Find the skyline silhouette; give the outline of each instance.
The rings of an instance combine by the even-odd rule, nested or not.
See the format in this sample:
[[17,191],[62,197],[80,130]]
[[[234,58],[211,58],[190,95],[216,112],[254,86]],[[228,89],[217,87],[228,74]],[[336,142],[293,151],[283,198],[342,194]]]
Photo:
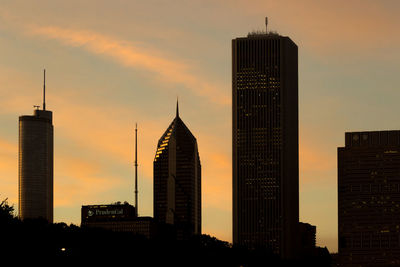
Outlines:
[[143,138],[138,147],[143,165],[139,170],[140,214],[152,216],[152,163],[156,141],[168,125],[176,95],[180,96],[180,106],[183,118],[198,139],[203,169],[203,232],[212,234],[223,240],[231,241],[231,122],[230,98],[231,82],[230,40],[237,36],[245,36],[249,31],[263,28],[263,20],[266,15],[270,18],[271,29],[291,37],[299,45],[299,94],[300,172],[300,220],[317,226],[317,243],[334,252],[337,246],[337,183],[336,148],[344,144],[343,133],[347,131],[397,129],[399,75],[398,70],[400,40],[397,33],[400,23],[396,11],[399,7],[397,1],[367,2],[360,7],[357,3],[316,1],[271,3],[267,1],[204,3],[179,3],[172,1],[170,6],[139,2],[110,4],[105,1],[96,2],[94,11],[92,2],[83,3],[71,1],[60,6],[49,1],[34,3],[14,1],[4,3],[0,8],[1,63],[0,68],[0,121],[2,125],[0,133],[0,196],[8,197],[11,203],[18,204],[18,193],[16,183],[18,175],[18,129],[15,119],[22,114],[31,114],[32,104],[41,104],[42,66],[48,70],[47,83],[46,108],[55,112],[54,218],[56,222],[79,223],[80,205],[96,203],[109,203],[119,200],[133,202],[133,190],[132,167],[134,146],[132,140],[133,122],[138,122]]

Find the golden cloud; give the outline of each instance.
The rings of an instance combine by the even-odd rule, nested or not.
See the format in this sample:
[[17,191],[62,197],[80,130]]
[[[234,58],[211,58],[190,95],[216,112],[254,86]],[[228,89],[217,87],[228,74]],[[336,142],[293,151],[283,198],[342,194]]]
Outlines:
[[80,47],[94,54],[106,56],[123,65],[123,66],[148,71],[157,74],[159,79],[172,85],[181,84],[198,96],[203,97],[216,104],[225,106],[230,104],[230,95],[225,94],[221,89],[227,87],[222,84],[214,84],[207,82],[207,77],[200,77],[196,74],[191,73],[191,67],[177,59],[169,59],[160,55],[160,51],[148,50],[137,47],[132,43],[117,39],[95,32],[84,30],[75,30],[52,26],[47,26],[43,27],[37,26],[29,26],[27,32],[30,35],[46,37],[46,38],[56,40],[67,46]]

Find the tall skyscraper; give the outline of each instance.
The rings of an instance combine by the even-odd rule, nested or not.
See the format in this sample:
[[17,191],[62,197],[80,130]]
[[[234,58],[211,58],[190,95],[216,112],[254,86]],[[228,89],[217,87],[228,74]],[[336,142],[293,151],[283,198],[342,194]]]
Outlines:
[[295,238],[299,221],[298,170],[298,54],[297,45],[288,37],[266,31],[250,33],[245,37],[232,40],[232,88],[233,122],[232,146],[233,156],[233,242],[251,248],[266,247],[271,249],[283,258],[290,258],[294,256],[297,242]]
[[25,115],[19,117],[19,213],[20,219],[33,218],[43,218],[53,223],[53,135],[52,112],[47,110],[45,104],[45,82],[43,88],[43,108],[41,111],[38,106],[33,115]]
[[154,160],[154,218],[159,222],[174,225],[177,232],[177,239],[186,239],[195,234],[201,234],[201,166],[196,139],[179,116],[178,102],[177,105],[176,116],[158,142],[156,154]]
[[342,266],[400,266],[400,131],[374,131],[370,132],[345,132],[345,147],[338,147],[338,239],[339,259]]

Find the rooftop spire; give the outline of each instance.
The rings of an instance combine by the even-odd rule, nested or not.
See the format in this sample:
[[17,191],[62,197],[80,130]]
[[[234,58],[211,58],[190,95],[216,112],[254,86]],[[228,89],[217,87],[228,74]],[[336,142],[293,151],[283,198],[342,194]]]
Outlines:
[[178,98],[177,96],[177,100],[176,113],[176,117],[179,117],[179,109]]
[[137,158],[137,124],[136,122],[135,131],[135,164],[134,162],[135,168],[135,202],[136,216],[138,216],[138,182],[137,184],[138,180],[137,171],[138,167]]
[[43,110],[46,110],[45,97],[45,83],[46,75],[46,71],[44,68],[44,74],[43,89]]

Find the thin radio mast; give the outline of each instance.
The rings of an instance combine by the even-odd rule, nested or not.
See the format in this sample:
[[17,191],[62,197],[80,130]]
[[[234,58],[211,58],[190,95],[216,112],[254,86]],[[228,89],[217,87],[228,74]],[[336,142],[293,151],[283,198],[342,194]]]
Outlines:
[[43,110],[46,110],[45,97],[45,85],[46,75],[46,71],[44,68],[44,74],[43,89]]
[[137,160],[137,124],[136,122],[135,133],[135,161],[134,166],[135,164],[135,200],[136,216],[138,216],[138,188],[137,179],[138,181],[137,172],[138,165]]

